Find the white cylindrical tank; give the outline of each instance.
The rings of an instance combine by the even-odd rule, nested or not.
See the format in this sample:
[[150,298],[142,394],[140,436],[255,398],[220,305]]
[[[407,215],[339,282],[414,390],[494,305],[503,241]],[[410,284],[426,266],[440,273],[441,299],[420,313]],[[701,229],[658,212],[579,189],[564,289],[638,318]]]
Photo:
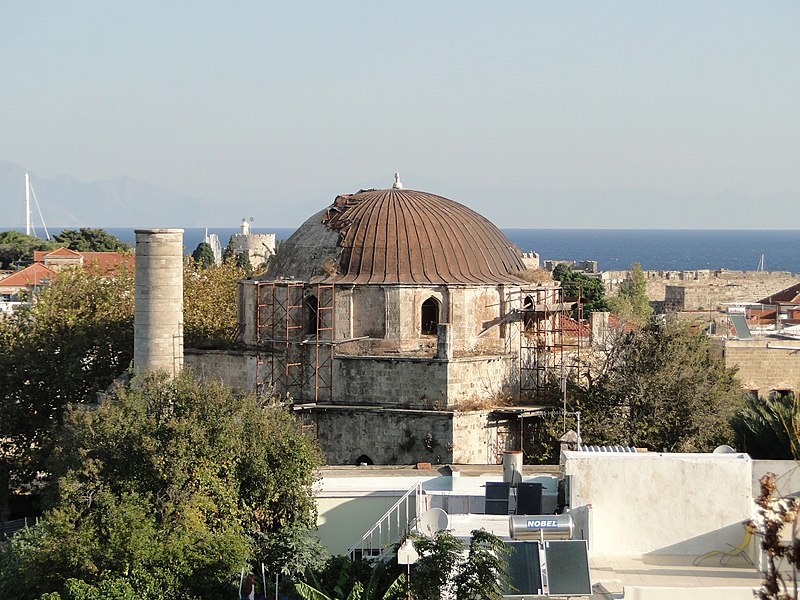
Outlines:
[[140,372],[162,370],[175,377],[183,366],[183,229],[136,229],[135,233],[136,239],[135,262],[134,366]]
[[535,539],[556,540],[562,540],[571,539],[574,531],[574,524],[570,514],[561,514],[559,515],[513,515],[509,517],[509,534],[512,540],[531,540]]
[[504,451],[503,458],[503,481],[513,485],[522,482],[522,475],[523,453],[520,451]]

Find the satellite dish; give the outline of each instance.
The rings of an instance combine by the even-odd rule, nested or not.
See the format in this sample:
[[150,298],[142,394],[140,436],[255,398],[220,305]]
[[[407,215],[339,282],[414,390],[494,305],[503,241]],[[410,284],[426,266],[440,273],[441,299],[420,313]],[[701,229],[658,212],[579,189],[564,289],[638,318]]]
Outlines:
[[734,454],[738,452],[728,445],[721,445],[714,449],[713,454]]
[[436,532],[446,530],[449,524],[449,516],[445,511],[439,508],[430,508],[419,519],[417,525],[417,530],[422,534],[428,537],[433,537]]

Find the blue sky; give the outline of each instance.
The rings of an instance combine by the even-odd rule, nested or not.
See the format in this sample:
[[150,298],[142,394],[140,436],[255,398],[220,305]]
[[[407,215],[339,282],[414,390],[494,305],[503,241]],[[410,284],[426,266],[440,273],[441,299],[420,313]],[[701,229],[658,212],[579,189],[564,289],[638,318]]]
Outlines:
[[[118,2],[7,2],[0,5],[0,160],[17,164],[45,179],[64,174],[85,182],[128,177],[207,201],[196,225],[252,213],[261,226],[295,226],[339,193],[391,185],[393,171],[400,170],[405,186],[447,195],[472,207],[503,226],[552,227],[748,227],[753,207],[800,202],[800,3],[795,1],[527,2]],[[173,221],[177,207],[163,206],[165,220]],[[685,212],[699,207],[696,219]]]

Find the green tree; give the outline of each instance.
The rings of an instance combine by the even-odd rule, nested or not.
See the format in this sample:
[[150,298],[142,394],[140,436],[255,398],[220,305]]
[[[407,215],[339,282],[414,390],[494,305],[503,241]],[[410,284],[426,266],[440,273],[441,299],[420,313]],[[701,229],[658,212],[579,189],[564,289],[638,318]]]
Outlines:
[[0,232],[0,269],[10,269],[19,263],[29,263],[33,261],[33,252],[37,250],[48,251],[60,248],[60,244],[24,234],[17,231],[10,230]]
[[465,543],[452,535],[449,531],[439,531],[432,537],[428,537],[418,534],[412,535],[413,545],[420,557],[413,567],[410,580],[412,594],[415,599],[424,600],[439,600],[445,597],[450,597],[455,590],[455,585],[453,576],[462,560],[462,556],[466,548]]
[[233,595],[240,567],[253,558],[261,534],[271,534],[285,527],[310,527],[316,521],[312,486],[320,459],[319,450],[290,413],[279,405],[263,403],[249,395],[239,396],[216,382],[200,383],[186,370],[176,380],[167,380],[163,374],[151,374],[115,387],[93,411],[74,406],[66,411],[64,430],[50,465],[55,483],[48,500],[49,508],[39,524],[16,535],[0,555],[0,597],[33,598],[47,592],[65,593],[70,578],[99,590],[111,580],[120,591],[130,587],[139,599],[217,598]]
[[[68,269],[58,273],[32,306],[0,320],[0,521],[8,517],[8,486],[32,479],[43,467],[43,458],[48,455],[60,414],[67,404],[89,402],[130,366],[133,353],[133,321],[134,287],[133,272],[121,266],[114,274],[109,275],[93,270]],[[230,345],[236,331],[236,280],[245,275],[232,264],[200,270],[187,266],[184,276],[184,331],[187,346],[217,347]]]
[[72,250],[80,252],[115,252],[130,251],[131,249],[129,245],[122,242],[116,237],[102,229],[86,228],[85,227],[78,230],[63,230],[58,234],[54,236],[55,241],[64,246]]
[[[360,580],[351,581],[348,587],[349,580],[346,576],[346,569],[341,572],[343,576],[329,594],[322,590],[320,584],[316,587],[300,580],[294,584],[294,588],[298,595],[305,600],[400,600],[406,598],[405,589],[405,574],[394,575],[392,580],[386,584],[386,575],[391,572],[384,561],[378,561],[366,568],[369,576],[365,584]],[[351,590],[345,594],[343,588]]]
[[483,530],[472,530],[467,558],[462,567],[454,578],[456,597],[465,600],[501,600],[504,592],[508,587],[507,563],[506,559],[509,549],[501,539]]
[[279,574],[284,577],[296,578],[304,574],[307,570],[318,571],[324,567],[328,558],[327,550],[319,541],[314,532],[306,527],[298,526],[289,526],[269,534],[261,534],[257,537],[258,547],[256,562],[264,564],[267,572]]
[[753,459],[800,460],[800,408],[794,395],[763,398],[748,397],[745,406],[732,420],[732,426],[735,432],[737,446],[748,453]]
[[600,279],[588,276],[583,273],[574,271],[566,265],[560,263],[553,271],[553,279],[561,282],[565,300],[577,301],[580,297],[583,314],[587,315],[592,312],[601,312],[609,310],[605,294],[605,287]]
[[112,276],[103,276],[94,270],[68,269],[60,272],[43,290],[33,305],[0,320],[0,484],[0,520],[8,515],[8,483],[32,480],[43,467],[43,459],[50,453],[52,438],[65,405],[93,401],[97,393],[107,388],[116,377],[128,368],[132,359],[133,315],[133,274],[123,266]]
[[617,296],[609,300],[612,311],[623,319],[642,325],[646,323],[653,311],[648,299],[646,279],[640,265],[637,261],[631,267],[628,277],[622,282]]
[[217,348],[231,346],[237,331],[236,285],[238,280],[247,276],[245,271],[230,262],[225,262],[219,266],[211,266],[205,269],[199,268],[193,262],[184,267],[184,329],[185,343],[188,347],[203,348]]
[[585,443],[632,445],[657,450],[687,452],[710,451],[717,445],[734,442],[730,420],[744,405],[744,393],[733,369],[726,368],[722,359],[713,351],[705,333],[692,331],[688,325],[672,320],[665,323],[651,323],[646,327],[619,334],[592,362],[580,368],[581,378],[568,383],[568,409],[581,412],[582,435]]
[[200,268],[207,268],[215,265],[215,261],[213,251],[210,245],[206,242],[200,242],[192,254],[192,258],[196,266]]
[[249,277],[253,275],[253,267],[250,261],[249,254],[245,251],[235,254],[235,264],[238,268],[243,270],[247,275]]

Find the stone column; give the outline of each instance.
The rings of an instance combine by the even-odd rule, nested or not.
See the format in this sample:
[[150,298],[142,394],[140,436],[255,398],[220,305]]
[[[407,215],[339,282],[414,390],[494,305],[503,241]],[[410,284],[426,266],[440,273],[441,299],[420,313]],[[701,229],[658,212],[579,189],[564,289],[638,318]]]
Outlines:
[[138,372],[164,370],[173,377],[177,376],[183,365],[183,229],[136,229],[135,270],[134,360],[134,367]]
[[436,358],[441,359],[453,359],[452,331],[449,323],[439,323],[437,327],[437,349]]

